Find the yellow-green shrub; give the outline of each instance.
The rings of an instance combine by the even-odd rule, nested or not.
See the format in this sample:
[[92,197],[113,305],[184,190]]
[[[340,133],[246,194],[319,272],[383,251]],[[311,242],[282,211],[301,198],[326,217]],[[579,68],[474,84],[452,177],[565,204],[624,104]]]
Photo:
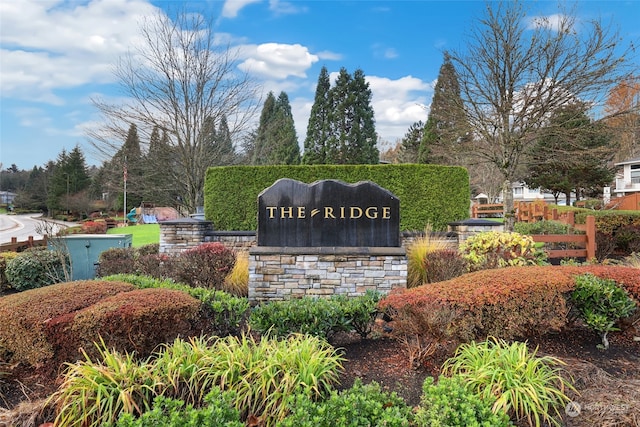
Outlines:
[[469,264],[471,271],[512,266],[539,265],[546,261],[546,253],[538,248],[531,237],[516,233],[490,231],[476,234],[471,236],[460,245],[459,249]]

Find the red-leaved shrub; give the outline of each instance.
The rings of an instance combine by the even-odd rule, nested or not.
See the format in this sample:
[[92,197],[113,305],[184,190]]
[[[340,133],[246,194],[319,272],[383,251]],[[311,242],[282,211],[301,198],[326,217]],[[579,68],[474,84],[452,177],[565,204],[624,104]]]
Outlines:
[[61,315],[78,311],[110,296],[135,289],[131,284],[119,282],[93,281],[77,281],[52,285],[5,296],[0,299],[0,358],[4,361],[14,363],[20,362],[35,365],[53,356],[55,348],[47,341],[44,331],[47,321]]
[[190,286],[220,289],[224,289],[224,280],[231,270],[235,262],[235,256],[234,252],[218,242],[212,243],[205,243],[185,251],[178,256],[178,261],[174,273],[176,281],[190,285]]
[[380,302],[380,308],[390,313],[399,324],[400,329],[466,341],[493,336],[504,339],[523,338],[560,329],[565,325],[568,313],[567,296],[575,286],[574,276],[590,272],[600,277],[613,279],[635,296],[640,285],[640,270],[631,267],[609,266],[526,266],[474,272],[447,281],[434,283],[410,289],[394,291]]
[[176,290],[151,288],[131,291],[111,296],[81,310],[52,318],[46,323],[45,332],[47,340],[55,350],[54,360],[58,363],[80,359],[82,355],[78,349],[82,348],[91,357],[98,357],[98,352],[94,343],[101,338],[108,348],[114,348],[121,352],[134,352],[139,357],[147,357],[156,349],[159,344],[173,341],[178,336],[184,337],[198,336],[212,332],[212,328],[201,302],[184,292]]

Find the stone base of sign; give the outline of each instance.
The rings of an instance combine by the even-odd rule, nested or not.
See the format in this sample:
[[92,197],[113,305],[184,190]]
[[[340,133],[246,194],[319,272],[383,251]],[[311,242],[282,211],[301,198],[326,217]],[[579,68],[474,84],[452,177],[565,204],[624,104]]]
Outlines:
[[257,246],[249,249],[249,268],[250,272],[248,297],[251,304],[255,304],[265,301],[285,300],[307,296],[314,297],[329,297],[333,295],[362,296],[368,289],[385,294],[396,288],[405,288],[407,279],[407,261],[405,248],[398,247],[279,247]]

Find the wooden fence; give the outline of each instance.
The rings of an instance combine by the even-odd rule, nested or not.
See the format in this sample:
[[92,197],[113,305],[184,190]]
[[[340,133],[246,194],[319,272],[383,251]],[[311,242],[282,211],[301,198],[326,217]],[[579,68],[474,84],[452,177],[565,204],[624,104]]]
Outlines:
[[576,229],[586,232],[584,234],[576,235],[566,234],[532,235],[534,242],[553,243],[571,243],[579,245],[584,248],[576,249],[554,250],[546,250],[549,258],[572,258],[583,257],[590,260],[596,257],[596,234],[595,217],[592,215],[587,216],[585,225],[576,225],[575,222],[574,212],[568,212],[567,220],[555,219],[571,225]]
[[[549,258],[570,258],[583,257],[588,260],[595,258],[596,248],[596,238],[595,217],[590,215],[587,218],[586,224],[575,224],[575,211],[569,211],[561,213],[555,208],[551,208],[545,203],[541,201],[537,202],[518,202],[514,205],[516,213],[516,222],[535,222],[543,220],[553,220],[565,223],[577,230],[583,231],[586,234],[574,235],[569,235],[565,234],[557,235],[533,235],[532,237],[535,242],[551,243],[568,243],[572,246],[579,246],[579,249],[554,250],[547,250]],[[472,207],[472,218],[478,218],[488,215],[498,214],[503,212],[503,204],[479,204]]]
[[34,239],[33,236],[29,236],[27,240],[18,242],[16,237],[12,237],[10,243],[0,244],[0,252],[21,252],[28,248],[34,247],[47,246],[47,236],[45,236],[41,239]]

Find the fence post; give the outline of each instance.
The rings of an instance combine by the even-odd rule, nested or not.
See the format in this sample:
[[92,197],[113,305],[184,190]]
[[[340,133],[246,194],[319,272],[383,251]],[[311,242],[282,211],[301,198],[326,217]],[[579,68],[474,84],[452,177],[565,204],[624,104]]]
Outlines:
[[595,216],[589,214],[586,219],[586,227],[587,245],[586,250],[587,248],[587,261],[589,261],[594,258],[595,258],[596,254],[596,237]]

